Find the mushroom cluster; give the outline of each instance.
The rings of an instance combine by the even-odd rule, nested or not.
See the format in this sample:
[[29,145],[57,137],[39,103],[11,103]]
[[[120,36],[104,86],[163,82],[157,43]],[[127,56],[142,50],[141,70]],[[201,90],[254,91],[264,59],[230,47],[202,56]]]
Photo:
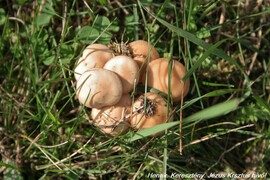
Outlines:
[[126,44],[122,43],[120,44],[114,43],[107,46],[102,44],[92,44],[86,47],[83,52],[75,67],[74,72],[76,83],[76,96],[79,102],[86,107],[92,109],[88,119],[104,133],[116,136],[128,131],[131,127],[135,131],[147,128],[173,120],[172,109],[166,99],[159,94],[150,92],[141,92],[136,88],[139,83],[152,88],[169,95],[174,102],[178,102],[188,93],[189,87],[189,79],[183,81],[182,79],[186,73],[185,66],[178,61],[165,58],[161,58],[154,46],[143,40],[139,40]]

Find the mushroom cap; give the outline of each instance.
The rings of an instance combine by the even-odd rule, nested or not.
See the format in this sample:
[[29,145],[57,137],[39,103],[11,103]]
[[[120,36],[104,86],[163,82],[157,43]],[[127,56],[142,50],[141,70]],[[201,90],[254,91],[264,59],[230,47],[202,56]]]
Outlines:
[[146,69],[146,64],[148,61],[148,55],[149,57],[149,62],[159,58],[160,56],[155,47],[147,42],[148,41],[141,40],[137,40],[128,44],[128,47],[132,57],[138,65],[140,69],[140,75],[141,73],[140,82],[142,81],[142,74],[144,74]]
[[119,101],[122,96],[122,91],[123,93],[121,81],[117,75],[113,72],[105,69],[95,68],[93,68],[93,69],[85,71],[81,76],[77,82],[76,88],[77,90],[76,94],[80,103],[85,105],[86,107],[93,108],[102,108],[102,107],[114,105],[119,102]]
[[110,50],[106,45],[100,44],[91,44],[85,48],[75,68],[75,79],[78,80],[81,74],[87,70],[94,68],[103,68],[104,64],[110,59],[113,57],[113,51]]
[[[169,90],[169,60],[166,58],[160,58],[149,63],[149,67],[147,75],[147,86],[154,88],[160,91],[168,94]],[[170,79],[170,88],[172,99],[176,102],[181,100],[182,94],[183,92],[183,96],[186,96],[189,90],[190,80],[188,79],[182,82],[182,78],[185,76],[186,72],[185,66],[179,62],[175,60],[173,60],[172,69]],[[143,83],[145,84],[146,73],[142,79]]]
[[130,126],[127,120],[129,115],[131,111],[131,107],[132,101],[131,96],[128,94],[123,94],[123,95],[118,103],[112,106],[107,106],[100,109],[93,108],[91,112],[91,121],[102,131],[107,134],[113,135],[117,135],[121,134],[125,132],[129,129]]
[[139,81],[139,69],[137,63],[131,58],[127,56],[121,55],[111,58],[106,64],[105,64],[103,68],[114,72],[120,77],[122,83],[123,89],[123,93],[126,93],[131,92],[134,87],[134,85],[137,85]]
[[149,92],[147,93],[146,94],[146,103],[145,112],[144,109],[144,99],[145,101],[144,95],[140,96],[134,103],[132,109],[132,115],[130,119],[130,125],[136,130],[142,129],[149,128],[156,125],[168,122],[173,120],[173,116],[171,116],[171,106],[169,109],[169,119],[167,118],[167,114],[168,106],[164,98],[160,95],[155,93]]
[[153,45],[149,44],[147,41],[141,40],[137,40],[128,44],[129,49],[131,54],[132,54],[133,59],[138,63],[139,67],[147,60],[148,53],[149,53],[150,59],[150,61],[154,60],[160,57],[159,54]]

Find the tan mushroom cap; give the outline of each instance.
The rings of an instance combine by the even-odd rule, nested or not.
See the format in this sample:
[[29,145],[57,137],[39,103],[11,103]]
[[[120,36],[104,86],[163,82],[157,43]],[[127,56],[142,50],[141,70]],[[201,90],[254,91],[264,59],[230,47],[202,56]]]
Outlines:
[[159,54],[153,45],[147,43],[149,42],[142,40],[137,40],[128,44],[128,47],[132,56],[134,60],[138,63],[139,67],[147,60],[148,53],[149,53],[150,59],[150,61],[154,60],[160,57]]
[[[147,86],[152,87],[159,90],[160,91],[168,94],[169,88],[169,60],[166,58],[160,58],[149,63],[149,67],[147,75],[148,80],[147,82]],[[186,72],[185,66],[179,62],[175,60],[173,60],[171,77],[170,78],[170,88],[173,101],[177,102],[181,100],[182,94],[186,96],[189,90],[190,80],[188,79],[182,82],[182,78],[185,76]],[[145,84],[146,73],[143,78],[143,83]]]
[[83,50],[82,56],[79,60],[75,68],[75,79],[78,80],[81,74],[86,71],[93,68],[103,68],[104,65],[107,61],[113,57],[113,51],[110,50],[106,45],[100,44],[92,44],[88,46],[87,46],[84,51]]
[[169,110],[168,115],[167,117],[167,111],[168,109],[167,104],[164,98],[158,94],[150,92],[149,91],[146,95],[146,100],[147,98],[145,110],[144,112],[144,99],[145,101],[144,95],[140,96],[134,103],[132,109],[132,115],[130,119],[130,125],[136,130],[138,130],[152,127],[156,125],[168,122],[173,120],[173,116],[171,115],[172,111],[170,106]]
[[76,88],[77,90],[76,94],[80,103],[85,105],[86,107],[93,108],[101,108],[107,106],[116,105],[114,104],[118,103],[122,96],[122,91],[123,93],[121,81],[117,75],[113,72],[105,69],[95,68],[92,69],[84,72],[81,76],[77,82]]
[[116,56],[111,59],[105,64],[103,68],[114,72],[119,75],[120,78],[122,83],[123,89],[123,93],[127,93],[131,92],[135,85],[137,85],[139,81],[139,69],[137,63],[131,58],[127,56],[121,55],[117,56]]
[[153,45],[147,43],[149,42],[142,40],[137,40],[128,44],[128,47],[132,57],[135,60],[139,67],[141,76],[139,81],[142,82],[142,76],[145,72],[146,68],[146,65],[148,61],[150,62],[154,60],[159,58],[160,56],[159,54]]
[[129,129],[130,126],[127,120],[130,113],[131,109],[132,100],[130,95],[128,94],[123,94],[123,95],[120,100],[116,105],[111,106],[107,106],[100,109],[93,108],[91,112],[91,121],[102,131],[107,134],[114,135],[114,136],[119,135],[125,132]]

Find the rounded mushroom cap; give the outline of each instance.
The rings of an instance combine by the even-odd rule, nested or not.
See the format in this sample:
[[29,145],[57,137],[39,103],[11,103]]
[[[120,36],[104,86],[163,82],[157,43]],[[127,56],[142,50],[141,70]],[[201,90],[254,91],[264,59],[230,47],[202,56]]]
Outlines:
[[134,85],[137,85],[139,81],[139,70],[138,66],[135,61],[131,58],[127,56],[121,55],[111,58],[106,64],[105,64],[103,68],[114,72],[119,75],[120,78],[122,83],[123,89],[123,93],[126,93],[131,92],[134,87]]
[[[153,45],[149,44],[147,41],[141,40],[137,40],[128,44],[129,50],[132,55],[133,59],[141,65],[145,60],[147,58],[148,54],[149,53],[150,59],[151,60],[149,61],[154,60],[160,57],[159,54]],[[149,52],[148,51],[149,48]]]
[[[153,45],[147,43],[149,42],[142,40],[137,40],[128,44],[129,50],[131,54],[133,59],[137,62],[137,63],[140,68],[143,64],[143,63],[147,61],[147,60],[148,52],[150,57],[149,61],[150,60],[151,61],[156,59],[160,57],[159,54]],[[148,51],[149,48],[149,52]]]
[[118,76],[113,72],[108,70],[98,68],[94,68],[92,69],[84,72],[81,76],[77,82],[76,88],[77,90],[76,94],[80,103],[85,105],[86,107],[93,108],[100,108],[113,105],[119,102],[119,101],[122,96],[122,91],[123,93],[121,81]]
[[125,132],[129,129],[129,124],[127,121],[129,113],[130,115],[132,100],[129,94],[123,94],[123,95],[120,100],[116,105],[111,106],[107,106],[100,109],[93,108],[91,112],[91,121],[102,131],[107,134],[113,135],[117,135],[121,134]]
[[82,56],[79,60],[75,68],[75,79],[78,80],[81,74],[87,70],[94,68],[103,68],[104,64],[110,59],[113,57],[113,51],[110,50],[106,45],[100,44],[92,44],[88,46],[87,46],[84,51],[83,50]]
[[[168,110],[167,104],[164,98],[158,94],[157,94],[149,92],[146,95],[146,107],[144,107],[144,99],[145,101],[144,95],[140,96],[134,103],[132,109],[132,115],[130,119],[130,125],[136,130],[143,129],[147,128],[173,120],[173,116],[171,116],[171,114],[169,114],[169,119],[167,118],[167,110]],[[172,113],[171,112],[171,108],[170,106],[169,110],[170,110],[168,113]]]
[[[168,94],[169,90],[169,60],[166,58],[160,58],[149,63],[149,67],[147,75],[148,80],[147,85],[147,86],[152,87],[159,90],[160,91]],[[170,79],[170,88],[172,99],[176,102],[181,100],[182,94],[186,96],[189,90],[190,80],[188,79],[182,82],[182,78],[186,75],[186,70],[184,65],[177,61],[173,60],[172,69]],[[143,83],[145,84],[145,83],[146,73],[142,79]]]
[[153,45],[147,43],[149,42],[142,40],[137,40],[128,44],[128,47],[132,57],[138,65],[138,68],[139,66],[141,76],[139,81],[142,82],[142,76],[145,72],[146,68],[146,64],[148,61],[148,55],[149,57],[149,62],[159,58],[160,56],[159,54]]

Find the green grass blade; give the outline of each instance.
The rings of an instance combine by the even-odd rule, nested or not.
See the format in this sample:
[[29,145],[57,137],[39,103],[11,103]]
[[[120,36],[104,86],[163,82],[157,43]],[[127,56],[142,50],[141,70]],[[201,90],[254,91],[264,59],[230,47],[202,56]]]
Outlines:
[[265,100],[258,96],[254,96],[253,98],[255,99],[258,105],[268,111],[269,114],[270,112],[270,106]]
[[174,126],[180,123],[178,122],[170,122],[168,123],[160,124],[152,127],[150,128],[144,129],[137,132],[134,136],[129,139],[128,138],[128,142],[132,142],[148,136],[152,135],[156,133],[158,133]]
[[226,39],[222,39],[224,40],[219,41],[215,44],[210,46],[204,53],[196,62],[188,71],[184,77],[181,79],[185,80],[189,78],[196,70],[202,63],[210,54],[214,53],[215,50],[219,50],[217,48],[222,44],[228,40]]
[[240,102],[240,99],[236,98],[225,102],[214,105],[208,108],[202,110],[184,119],[183,120],[183,124],[186,124],[191,123],[197,121],[205,120],[209,119],[223,115],[224,115],[230,112],[235,110],[238,106]]
[[226,94],[235,92],[242,91],[241,89],[237,90],[239,89],[217,89],[219,90],[215,90],[205,94],[199,97],[193,99],[186,102],[185,105],[181,108],[185,109],[185,108],[190,106],[196,102],[204,98],[214,97],[221,96]]
[[218,87],[228,87],[232,88],[235,86],[232,84],[228,84],[216,83],[210,82],[202,81],[202,84],[207,86]]

